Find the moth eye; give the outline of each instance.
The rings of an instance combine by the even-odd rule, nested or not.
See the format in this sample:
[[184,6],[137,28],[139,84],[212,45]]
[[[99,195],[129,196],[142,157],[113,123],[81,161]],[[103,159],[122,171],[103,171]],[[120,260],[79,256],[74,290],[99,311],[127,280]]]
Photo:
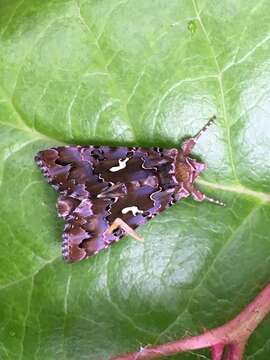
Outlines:
[[100,183],[104,182],[103,181],[103,180],[99,178],[96,180]]
[[133,156],[133,151],[128,151],[126,155],[126,157],[130,157]]
[[110,187],[114,186],[113,185],[113,183],[109,182],[107,186]]

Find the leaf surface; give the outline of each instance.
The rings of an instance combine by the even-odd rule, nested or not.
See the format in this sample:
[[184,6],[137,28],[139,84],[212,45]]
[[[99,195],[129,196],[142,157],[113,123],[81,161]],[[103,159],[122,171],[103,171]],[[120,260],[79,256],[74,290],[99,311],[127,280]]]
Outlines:
[[[270,279],[269,238],[270,202],[269,187],[270,176],[269,155],[270,132],[269,95],[270,88],[269,61],[269,35],[270,7],[268,1],[219,1],[139,0],[135,2],[126,0],[76,1],[1,0],[0,7],[0,181],[1,189],[0,248],[0,358],[16,360],[86,359],[105,360],[118,353],[135,350],[148,344],[162,343],[220,325],[236,315]],[[194,153],[209,165],[198,185],[207,193],[226,202],[228,207],[223,208],[187,199],[164,212],[138,231],[146,239],[142,245],[126,237],[108,250],[80,263],[68,265],[63,262],[60,253],[60,241],[63,224],[56,216],[55,203],[57,195],[45,182],[32,159],[38,150],[62,144],[101,144],[176,147],[185,136],[195,134],[214,113],[218,116],[217,123],[201,139]],[[252,337],[247,350],[248,360],[265,360],[270,352],[269,332],[270,323],[267,319]],[[209,358],[208,352],[177,355],[171,359],[186,359]]]

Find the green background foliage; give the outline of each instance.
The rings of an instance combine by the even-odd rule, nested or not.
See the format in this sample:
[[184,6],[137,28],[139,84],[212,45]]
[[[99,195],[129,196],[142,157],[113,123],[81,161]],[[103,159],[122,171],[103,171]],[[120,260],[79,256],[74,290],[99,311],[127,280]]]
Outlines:
[[[268,1],[154,0],[0,0],[0,182],[1,186],[0,247],[0,358],[16,360],[86,359],[104,360],[120,352],[135,350],[142,346],[164,342],[220,325],[235,316],[259,291],[270,279],[269,232],[270,209],[268,192],[270,176],[269,157],[270,130],[269,97],[270,86],[269,41],[270,6]],[[146,239],[143,245],[127,237],[109,249],[81,263],[67,265],[61,260],[60,241],[63,224],[56,216],[55,203],[57,195],[45,182],[32,159],[38,150],[65,143],[160,146],[176,147],[183,137],[196,133],[213,113],[217,115],[217,122],[200,141],[194,152],[209,165],[199,185],[206,193],[227,202],[227,207],[223,208],[187,199],[164,212],[138,231]],[[258,329],[252,337],[247,350],[247,359],[268,359],[270,353],[269,318]],[[171,359],[187,359],[210,358],[208,351],[175,356]]]

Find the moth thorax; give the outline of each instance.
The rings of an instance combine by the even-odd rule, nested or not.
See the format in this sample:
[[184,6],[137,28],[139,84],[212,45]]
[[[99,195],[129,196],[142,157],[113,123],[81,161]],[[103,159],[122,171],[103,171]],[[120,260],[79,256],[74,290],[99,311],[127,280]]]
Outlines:
[[186,183],[189,181],[190,177],[190,166],[185,162],[187,161],[181,161],[177,160],[175,166],[175,172],[177,181],[180,182]]

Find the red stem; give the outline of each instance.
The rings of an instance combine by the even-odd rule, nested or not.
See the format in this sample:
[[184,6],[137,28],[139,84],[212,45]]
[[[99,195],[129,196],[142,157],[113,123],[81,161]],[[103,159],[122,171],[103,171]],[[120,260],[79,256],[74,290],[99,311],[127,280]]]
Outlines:
[[212,359],[215,360],[222,360],[222,357],[224,350],[225,347],[224,344],[218,344],[212,347]]
[[228,351],[224,360],[237,360],[242,359],[242,358],[244,354],[246,342],[242,342],[240,343],[236,343],[229,345],[228,350]]
[[205,348],[212,348],[212,360],[221,360],[226,346],[227,351],[225,360],[241,360],[243,356],[246,344],[250,336],[256,328],[270,311],[270,284],[268,284],[251,303],[244,308],[236,317],[222,326],[216,328],[208,331],[203,334],[197,336],[189,337],[164,344],[146,348],[144,348],[136,352],[123,354],[110,359],[113,360],[145,360],[154,359],[162,356],[166,356],[187,351]]

